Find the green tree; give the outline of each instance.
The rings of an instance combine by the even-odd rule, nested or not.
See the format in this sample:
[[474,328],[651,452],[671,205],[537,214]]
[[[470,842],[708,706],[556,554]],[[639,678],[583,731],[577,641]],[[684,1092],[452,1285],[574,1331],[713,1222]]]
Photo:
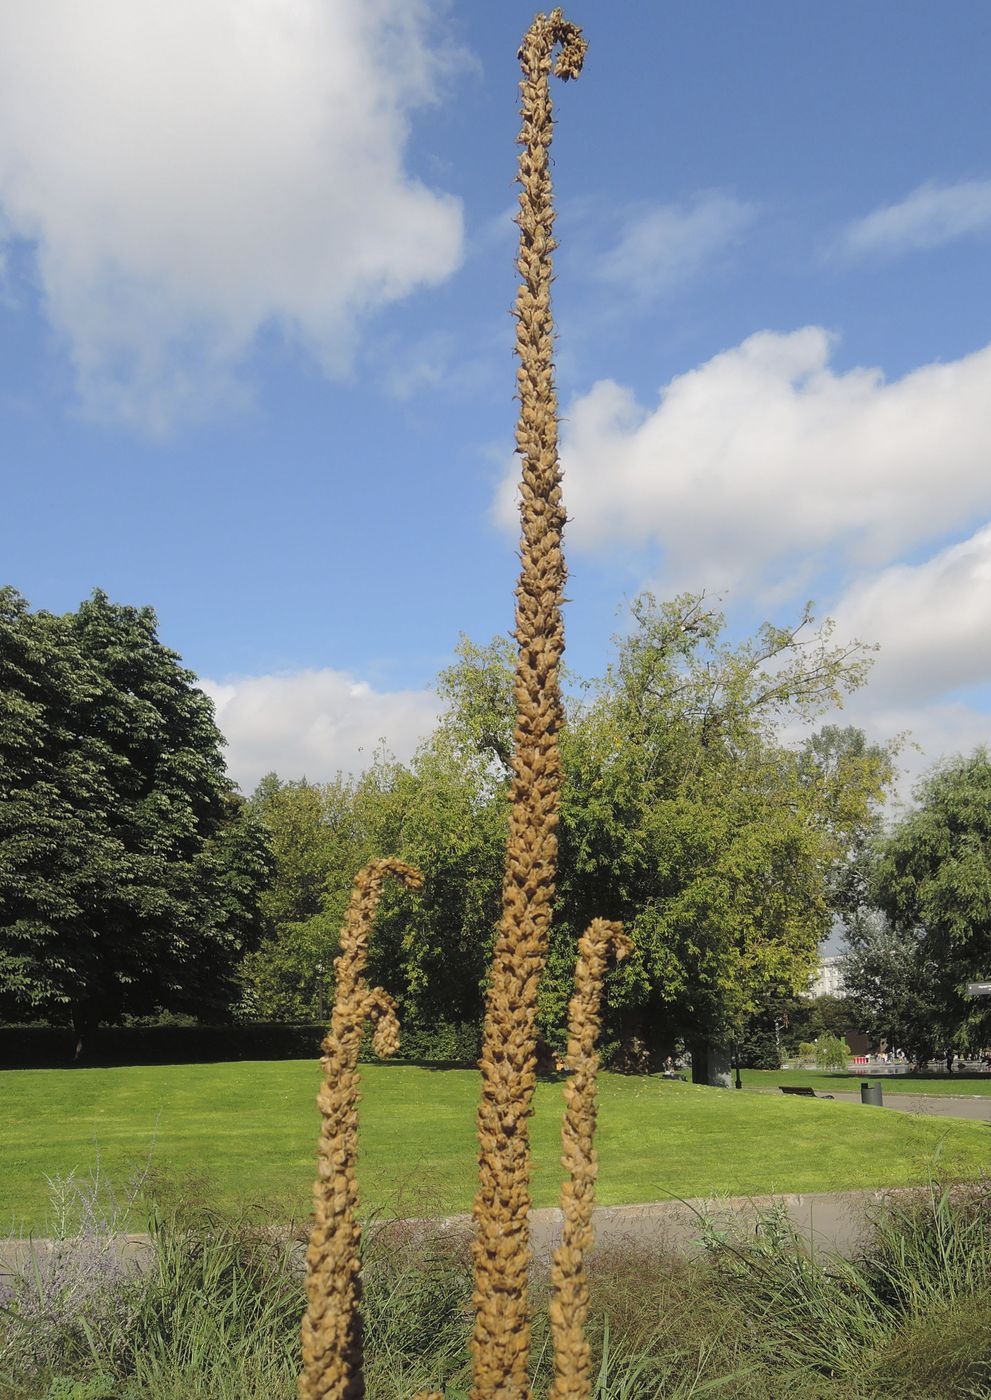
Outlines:
[[915,793],[918,807],[895,826],[882,852],[875,880],[875,890],[880,907],[899,928],[924,928],[933,952],[953,968],[958,981],[984,975],[991,963],[991,760],[986,749],[980,747],[972,756],[949,761],[923,782]]
[[925,1063],[950,1042],[960,1018],[959,1000],[951,989],[944,988],[941,970],[930,951],[923,930],[901,931],[893,927],[879,910],[867,911],[848,929],[846,954],[843,960],[843,976],[851,1015],[876,1047],[885,1041],[889,1048],[902,1048],[911,1059]]
[[991,972],[991,758],[985,748],[978,748],[972,755],[949,760],[920,784],[915,793],[918,806],[894,826],[880,853],[873,882],[874,899],[902,940],[918,941],[920,958],[932,971],[944,1037],[983,1042],[991,1031],[987,1002],[969,1003],[963,994],[968,980],[984,980]]
[[250,799],[251,810],[268,835],[273,862],[272,880],[260,899],[261,940],[242,961],[239,974],[242,991],[240,1011],[250,1019],[298,1021],[322,1017],[327,1012],[332,959],[336,955],[338,923],[326,913],[327,887],[333,873],[340,864],[356,871],[355,857],[347,850],[351,827],[352,782],[341,777],[323,785],[299,781],[281,782],[274,773],[263,778]]
[[788,749],[777,737],[785,720],[807,722],[862,682],[869,659],[862,646],[835,647],[828,625],[816,631],[808,609],[793,630],[764,626],[753,639],[729,643],[723,616],[695,594],[662,605],[648,594],[633,603],[634,629],[618,643],[617,659],[588,704],[575,713],[562,747],[568,776],[563,804],[559,916],[544,1005],[547,1022],[559,1025],[570,975],[571,950],[578,932],[594,911],[624,920],[637,949],[615,974],[610,993],[614,1032],[661,1042],[679,1032],[732,1040],[771,988],[797,993],[807,986],[819,945],[831,923],[831,877],[861,825],[870,821],[890,774],[890,758],[881,752],[865,756],[855,745],[820,743],[833,759],[822,763],[813,748]]
[[801,1042],[813,1042],[825,1033],[845,1039],[851,1031],[866,1029],[860,1022],[860,1010],[845,996],[824,995],[819,997],[797,996],[772,987],[761,997],[759,1009],[748,1018],[739,1042],[741,1063],[748,1068],[779,1068],[785,1056],[795,1053]]
[[813,1048],[813,1058],[817,1068],[821,1070],[842,1070],[847,1067],[851,1052],[848,1045],[844,1039],[829,1032],[824,1032],[815,1040]]
[[[618,645],[616,661],[600,685],[576,684],[561,748],[565,771],[555,930],[541,997],[542,1028],[551,1041],[562,1041],[578,937],[593,915],[623,918],[635,940],[637,952],[612,975],[609,992],[611,1038],[662,1043],[691,1034],[732,1036],[770,996],[792,999],[808,985],[820,940],[831,925],[840,870],[871,821],[891,772],[890,753],[865,744],[858,730],[826,730],[791,748],[777,737],[784,721],[807,720],[860,681],[867,662],[862,648],[837,648],[806,614],[792,631],[765,627],[755,639],[729,644],[722,617],[699,596],[662,606],[646,596],[634,604],[634,626]],[[436,731],[407,765],[381,754],[358,780],[322,791],[278,783],[253,799],[271,829],[279,870],[266,906],[272,913],[266,942],[245,964],[260,1014],[313,1014],[317,966],[329,969],[353,874],[372,856],[396,855],[424,870],[425,888],[400,903],[385,899],[372,952],[374,978],[397,997],[407,1021],[460,1020],[478,1016],[499,905],[513,714],[513,671],[510,645],[499,637],[483,647],[462,639],[455,664],[442,673],[438,688],[445,707]],[[324,871],[320,911],[312,911],[319,872]]]
[[514,699],[514,654],[509,637],[494,636],[487,645],[479,646],[462,634],[455,650],[457,661],[440,672],[437,689],[444,706],[442,725],[451,746],[473,762],[480,760],[496,783],[510,772],[516,714]]
[[316,1015],[327,1002],[339,932],[355,873],[374,856],[395,855],[424,871],[425,883],[421,892],[383,893],[370,960],[370,975],[397,999],[405,1022],[419,1024],[473,1020],[481,1015],[483,985],[496,921],[506,827],[504,785],[487,748],[478,750],[460,711],[453,710],[407,765],[380,753],[359,779],[314,787],[266,782],[252,800],[271,831],[277,871],[266,901],[266,938],[241,966],[246,1008],[259,1017],[295,1018]]
[[227,778],[212,706],[177,655],[159,642],[154,611],[114,604],[100,591],[66,616],[30,611],[24,599],[10,588],[0,590],[0,1003],[6,1016],[71,1018],[80,1034],[99,1021],[163,1010],[203,1013],[227,1006],[241,953],[258,937],[258,895],[268,873],[267,841]]

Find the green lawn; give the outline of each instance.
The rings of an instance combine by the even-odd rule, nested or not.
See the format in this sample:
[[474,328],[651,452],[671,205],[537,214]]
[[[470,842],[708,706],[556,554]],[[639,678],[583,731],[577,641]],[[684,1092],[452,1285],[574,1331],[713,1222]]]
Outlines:
[[780,1085],[810,1086],[822,1093],[850,1092],[859,1094],[859,1085],[866,1079],[882,1085],[884,1094],[923,1094],[941,1096],[991,1096],[991,1073],[918,1074],[880,1075],[873,1074],[831,1073],[812,1070],[742,1070],[741,1075],[744,1088],[774,1090]]
[[[149,1161],[169,1179],[184,1179],[207,1200],[226,1207],[242,1201],[305,1211],[318,1126],[314,1102],[319,1072],[310,1060],[100,1069],[7,1071],[0,1073],[0,1230],[44,1230],[49,1176],[99,1171],[121,1186]],[[658,1079],[607,1075],[600,1077],[600,1201],[630,1203],[669,1197],[821,1190],[908,1184],[925,1180],[935,1161],[941,1174],[960,1179],[977,1176],[991,1162],[991,1134],[985,1124],[883,1112],[847,1104],[711,1089]],[[479,1076],[473,1071],[365,1065],[360,1177],[365,1207],[445,1214],[469,1209],[474,1179],[474,1108]],[[560,1084],[540,1084],[533,1132],[536,1203],[553,1205],[558,1192]]]

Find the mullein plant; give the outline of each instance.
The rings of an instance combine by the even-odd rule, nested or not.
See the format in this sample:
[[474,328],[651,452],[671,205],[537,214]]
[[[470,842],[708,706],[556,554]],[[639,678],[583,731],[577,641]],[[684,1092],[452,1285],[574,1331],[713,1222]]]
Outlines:
[[393,1055],[399,1047],[399,1031],[394,1002],[381,988],[369,988],[365,979],[370,933],[386,877],[391,875],[412,890],[422,887],[421,872],[395,858],[374,860],[357,874],[341,933],[340,954],[335,961],[335,994],[330,1028],[323,1042],[323,1081],[317,1101],[321,1114],[317,1177],[313,1194],[314,1213],[306,1259],[307,1307],[302,1326],[303,1371],[299,1381],[300,1400],[359,1400],[364,1394],[360,1301],[358,1195],[356,1176],[359,1087],[358,1060],[365,1020],[374,1021],[373,1047],[379,1056]]
[[[520,47],[522,127],[519,139],[519,288],[516,300],[519,416],[515,444],[522,461],[520,574],[516,594],[515,724],[509,830],[501,912],[489,984],[481,1059],[482,1090],[478,1113],[479,1181],[474,1206],[472,1400],[528,1400],[530,1328],[528,1304],[530,1177],[529,1126],[536,1081],[537,993],[546,955],[555,888],[561,779],[557,737],[564,718],[559,679],[564,646],[562,607],[566,570],[562,547],[565,514],[561,491],[550,294],[554,219],[549,163],[553,124],[549,77],[576,78],[587,50],[581,32],[557,10],[536,16]],[[319,1100],[323,1118],[313,1229],[307,1259],[308,1307],[303,1326],[304,1373],[300,1381],[300,1400],[357,1400],[364,1395],[359,1304],[357,1193],[354,1172],[357,1141],[357,1059],[364,1017],[378,1017],[377,1049],[388,1054],[398,1041],[394,1009],[383,991],[369,991],[363,980],[369,929],[385,873],[392,873],[415,889],[420,875],[399,861],[379,861],[360,873],[344,928],[332,1027],[324,1043],[325,1082]],[[592,1237],[596,1051],[603,980],[609,956],[623,957],[630,946],[619,925],[597,918],[580,940],[575,993],[570,1005],[562,1164],[569,1170],[562,1192],[563,1234],[553,1260],[551,1319],[555,1363],[554,1400],[583,1400],[590,1394],[589,1355],[583,1328],[589,1298],[583,1263]],[[416,1400],[442,1400],[438,1392],[422,1392]]]
[[605,975],[610,960],[620,961],[632,951],[632,944],[619,923],[595,918],[580,941],[574,991],[569,1007],[566,1066],[572,1073],[564,1088],[565,1112],[562,1127],[562,1164],[569,1171],[560,1193],[563,1224],[561,1243],[554,1252],[551,1274],[552,1296],[549,1310],[553,1344],[554,1380],[547,1400],[587,1400],[591,1393],[590,1349],[583,1330],[590,1300],[584,1259],[593,1241],[592,1220],[597,1159],[593,1143],[596,1115],[598,1055],[597,1046],[601,1024],[601,1005]]
[[[579,75],[587,48],[581,32],[557,10],[535,18],[520,47],[522,127],[519,138],[519,287],[515,305],[519,415],[515,447],[522,460],[520,577],[516,591],[515,725],[509,832],[501,914],[488,993],[481,1060],[482,1090],[478,1114],[479,1182],[475,1201],[473,1375],[472,1400],[521,1400],[528,1395],[530,1327],[528,1306],[530,1177],[529,1126],[536,1080],[537,992],[546,957],[555,886],[561,781],[558,735],[563,719],[560,673],[564,644],[562,607],[566,570],[561,541],[565,520],[558,449],[558,414],[553,375],[552,264],[554,215],[549,160],[553,129],[549,74],[568,80]],[[579,1163],[580,1154],[591,1151],[590,1123],[594,1120],[594,1076],[583,1057],[575,1059],[565,1131],[567,1230],[556,1265],[558,1282],[556,1343],[563,1353],[557,1372],[563,1387],[587,1371],[587,1362],[567,1360],[581,1334],[583,1253],[589,1238],[593,1159]],[[586,939],[583,967],[598,968],[600,943],[619,945],[617,927],[597,920]],[[586,1042],[588,996],[580,996],[581,1044]],[[591,1111],[579,1107],[591,1091]],[[558,1388],[561,1396],[584,1392]]]

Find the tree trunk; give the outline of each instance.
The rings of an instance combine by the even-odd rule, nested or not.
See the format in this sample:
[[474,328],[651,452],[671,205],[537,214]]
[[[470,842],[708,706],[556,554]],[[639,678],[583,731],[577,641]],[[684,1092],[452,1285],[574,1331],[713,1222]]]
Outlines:
[[692,1082],[711,1086],[727,1088],[731,1087],[731,1047],[729,1042],[700,1040],[691,1044],[692,1064]]
[[72,1025],[75,1043],[73,1062],[78,1063],[82,1058],[84,1044],[89,1041],[98,1024],[98,1018],[91,1004],[82,1003],[73,1007],[72,1014]]

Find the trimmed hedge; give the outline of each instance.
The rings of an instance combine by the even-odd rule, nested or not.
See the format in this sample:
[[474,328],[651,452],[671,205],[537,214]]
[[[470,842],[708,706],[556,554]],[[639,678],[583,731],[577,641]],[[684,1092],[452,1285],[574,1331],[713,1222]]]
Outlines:
[[[325,1027],[311,1024],[245,1023],[232,1025],[101,1027],[86,1039],[80,1059],[74,1062],[75,1038],[69,1027],[0,1027],[0,1069],[107,1066],[131,1064],[163,1064],[318,1058]],[[434,1026],[402,1028],[399,1059],[474,1066],[480,1055],[481,1029],[479,1025],[438,1023]],[[361,1058],[374,1059],[368,1036]]]

